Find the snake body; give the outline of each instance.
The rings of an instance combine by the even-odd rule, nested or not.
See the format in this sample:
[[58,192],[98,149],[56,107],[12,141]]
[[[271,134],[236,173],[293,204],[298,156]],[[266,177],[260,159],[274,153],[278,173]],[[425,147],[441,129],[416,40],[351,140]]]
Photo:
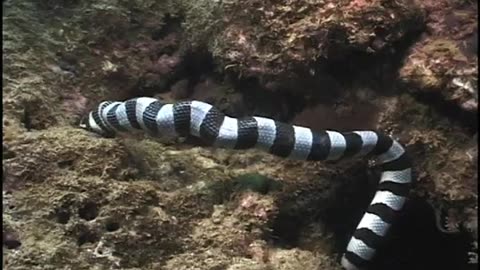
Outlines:
[[142,130],[154,136],[162,134],[185,137],[191,135],[199,137],[209,145],[216,147],[236,149],[258,148],[280,157],[301,160],[337,160],[349,157],[372,157],[380,167],[382,172],[376,193],[349,242],[341,260],[343,267],[348,270],[366,268],[376,252],[386,241],[387,232],[401,211],[407,198],[412,180],[411,161],[404,149],[399,143],[386,135],[372,131],[337,132],[328,130],[315,132],[308,128],[292,125],[261,117],[234,118],[227,116],[211,105],[200,101],[183,101],[172,104],[165,103],[153,98],[141,97],[122,102],[114,101],[104,101],[94,110],[90,112],[84,128],[104,136],[111,136],[117,132],[124,132],[136,129]]

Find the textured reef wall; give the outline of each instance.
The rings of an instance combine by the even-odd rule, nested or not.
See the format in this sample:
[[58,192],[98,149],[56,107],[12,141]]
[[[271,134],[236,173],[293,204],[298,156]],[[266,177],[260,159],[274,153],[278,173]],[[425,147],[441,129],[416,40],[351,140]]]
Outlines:
[[195,139],[156,139],[140,134],[121,135],[114,139],[100,138],[77,127],[90,108],[106,99],[121,100],[138,96],[154,96],[166,101],[196,99],[209,102],[232,116],[260,115],[319,129],[378,129],[400,140],[413,157],[417,181],[404,217],[393,229],[391,244],[379,254],[372,269],[475,269],[477,265],[478,210],[477,77],[477,2],[453,0],[431,1],[235,1],[73,1],[3,1],[3,178],[3,265],[5,269],[200,269],[256,270],[341,269],[337,259],[373,194],[379,172],[360,159],[340,164],[287,161],[256,151],[242,152],[204,148]]

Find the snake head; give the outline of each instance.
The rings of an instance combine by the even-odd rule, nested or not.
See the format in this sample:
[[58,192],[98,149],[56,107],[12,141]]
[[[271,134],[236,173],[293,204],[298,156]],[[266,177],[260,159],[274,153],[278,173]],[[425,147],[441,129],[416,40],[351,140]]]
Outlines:
[[106,101],[101,103],[98,108],[89,112],[88,116],[83,117],[80,122],[79,126],[84,129],[91,132],[95,133],[104,137],[110,137],[108,138],[114,137],[114,131],[110,128],[107,125],[102,119],[101,113],[104,108],[108,106],[111,102]]

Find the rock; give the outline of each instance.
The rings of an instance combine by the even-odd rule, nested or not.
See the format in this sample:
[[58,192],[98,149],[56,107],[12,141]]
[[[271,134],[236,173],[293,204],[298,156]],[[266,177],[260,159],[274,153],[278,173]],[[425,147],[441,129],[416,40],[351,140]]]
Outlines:
[[[271,75],[280,75],[290,77],[294,74],[296,69],[304,69],[315,62],[331,61],[348,58],[351,54],[357,51],[374,54],[392,46],[394,42],[400,41],[411,32],[422,28],[422,11],[410,1],[397,1],[393,3],[355,1],[342,4],[335,1],[318,2],[299,1],[292,5],[287,1],[258,3],[239,1],[234,1],[222,6],[223,20],[218,22],[205,20],[203,12],[192,13],[185,26],[191,39],[204,40],[200,35],[208,35],[206,42],[214,55],[225,67],[246,76],[265,77]],[[203,5],[200,3],[191,7],[193,12]],[[216,10],[212,4],[209,8],[213,14]],[[215,28],[205,28],[209,24],[217,25]],[[292,18],[287,22],[282,18],[286,17]]]
[[[114,138],[103,138],[79,128],[71,118],[95,107],[103,100],[123,100],[140,96],[162,96],[168,103],[180,98],[206,100],[233,117],[257,115],[310,126],[314,129],[374,129],[387,133],[404,144],[414,161],[417,179],[411,198],[447,209],[456,206],[455,222],[466,228],[465,238],[454,245],[439,245],[446,237],[441,234],[430,236],[432,249],[410,243],[422,238],[412,232],[395,235],[385,253],[393,255],[377,258],[378,265],[388,265],[388,270],[448,266],[452,269],[465,269],[457,257],[475,259],[478,224],[476,145],[471,140],[476,128],[467,129],[449,111],[436,106],[430,96],[421,102],[421,93],[437,94],[444,100],[474,111],[477,98],[475,57],[472,52],[475,11],[469,3],[452,7],[449,2],[373,1],[240,1],[219,2],[207,0],[191,1],[4,1],[3,140],[3,166],[4,269],[164,269],[169,270],[256,269],[341,269],[336,259],[359,220],[378,180],[377,170],[368,168],[366,160],[353,158],[350,162],[307,162],[282,159],[257,150],[239,151],[187,145],[180,139],[152,138],[142,133],[119,134]],[[410,35],[423,27],[424,9],[428,10],[430,35],[424,35],[404,57],[398,44],[411,44]],[[64,76],[60,67],[48,65],[59,61],[54,53],[59,50],[75,57],[74,62],[65,57],[62,67],[68,70],[81,70],[81,76]],[[421,213],[399,224],[428,223],[430,219]],[[462,244],[472,248],[460,256]],[[242,175],[250,179],[238,182]]]

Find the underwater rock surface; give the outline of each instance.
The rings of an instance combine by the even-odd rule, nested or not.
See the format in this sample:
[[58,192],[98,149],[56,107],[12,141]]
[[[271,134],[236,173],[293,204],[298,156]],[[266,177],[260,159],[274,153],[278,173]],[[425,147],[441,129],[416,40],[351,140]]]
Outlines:
[[[4,62],[3,77],[3,265],[5,269],[260,269],[341,269],[338,259],[375,189],[379,173],[364,160],[353,160],[345,163],[288,161],[257,151],[234,151],[206,148],[196,139],[151,138],[143,134],[125,134],[112,139],[100,138],[77,127],[87,111],[104,99],[121,100],[138,96],[153,96],[168,101],[196,99],[211,103],[232,116],[260,115],[315,129],[377,129],[392,135],[406,146],[414,161],[417,180],[404,219],[393,227],[391,245],[379,254],[372,269],[477,269],[478,150],[477,101],[476,4],[465,1],[243,1],[24,1],[5,0],[3,19]],[[438,226],[447,228],[449,233],[439,231]]]

